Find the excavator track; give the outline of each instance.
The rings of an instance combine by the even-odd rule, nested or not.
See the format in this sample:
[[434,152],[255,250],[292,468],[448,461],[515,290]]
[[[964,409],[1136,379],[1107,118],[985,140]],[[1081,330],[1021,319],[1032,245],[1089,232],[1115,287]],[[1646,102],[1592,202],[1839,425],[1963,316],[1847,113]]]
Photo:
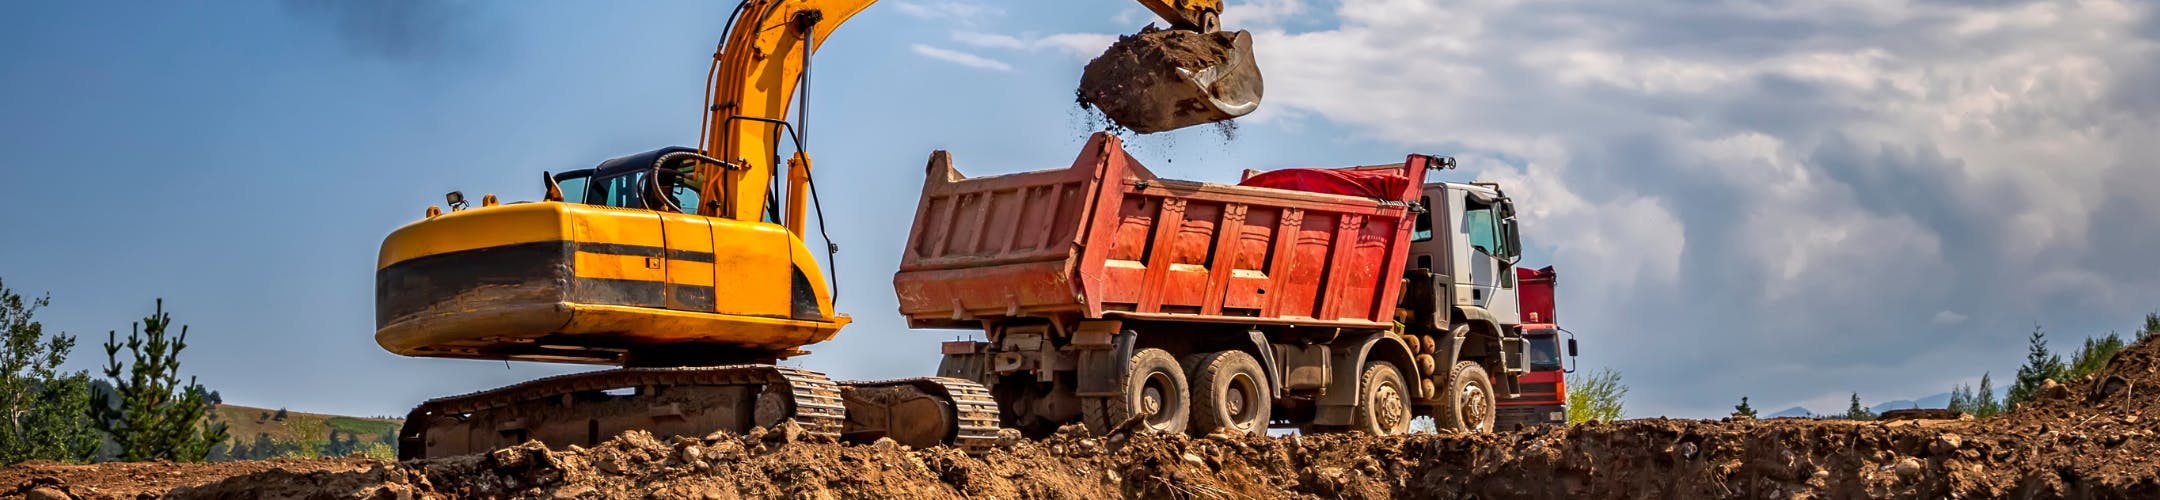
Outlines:
[[671,368],[626,368],[544,378],[490,390],[426,401],[412,411],[399,435],[401,460],[483,452],[536,439],[554,448],[574,444],[591,445],[626,430],[645,429],[662,438],[671,435],[703,436],[714,431],[744,432],[755,426],[774,426],[791,419],[808,435],[837,439],[847,419],[839,385],[818,372],[772,365],[739,365],[731,366]]
[[[970,453],[986,452],[996,445],[999,428],[999,410],[988,389],[977,382],[947,377],[923,377],[874,381],[847,381],[840,384],[848,409],[848,428],[844,433],[849,439],[858,441],[891,434],[899,441],[912,446],[951,445]],[[912,433],[891,431],[893,426],[905,426],[911,423],[931,428]],[[919,405],[912,407],[899,403],[910,400],[936,401],[936,405]]]

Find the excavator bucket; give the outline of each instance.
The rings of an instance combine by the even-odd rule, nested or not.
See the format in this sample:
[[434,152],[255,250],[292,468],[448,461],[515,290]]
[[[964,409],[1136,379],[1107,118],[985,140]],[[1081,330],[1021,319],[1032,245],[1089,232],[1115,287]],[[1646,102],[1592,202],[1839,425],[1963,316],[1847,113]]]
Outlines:
[[1204,33],[1181,29],[1157,29],[1151,26],[1136,34],[1123,36],[1104,53],[1085,66],[1079,90],[1080,105],[1094,108],[1119,127],[1145,134],[1228,120],[1255,111],[1263,94],[1262,78],[1253,54],[1251,35],[1245,31]]

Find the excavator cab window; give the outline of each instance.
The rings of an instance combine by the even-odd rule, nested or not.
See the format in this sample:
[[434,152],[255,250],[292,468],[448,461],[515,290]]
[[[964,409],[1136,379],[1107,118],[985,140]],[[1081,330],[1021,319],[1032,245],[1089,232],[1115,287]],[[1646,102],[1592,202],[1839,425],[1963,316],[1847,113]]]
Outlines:
[[584,200],[588,178],[583,176],[569,178],[557,178],[558,185],[561,190],[564,200],[574,202],[581,202]]
[[[624,208],[647,209],[692,212],[699,201],[697,189],[681,182],[681,176],[673,171],[663,171],[662,185],[666,199],[648,199],[653,193],[647,177],[650,171],[640,170],[620,172],[601,178],[592,178],[594,170],[586,169],[556,174],[555,180],[567,202]],[[673,201],[673,206],[665,206],[661,201]],[[647,205],[648,200],[654,202],[652,206]]]
[[645,187],[642,172],[633,171],[620,173],[609,177],[592,180],[587,199],[588,204],[625,208],[646,208],[644,197]]
[[680,181],[680,176],[670,175],[675,178],[665,183],[669,186],[670,195],[675,201],[679,211],[686,213],[696,213],[700,203],[698,186],[687,185]]

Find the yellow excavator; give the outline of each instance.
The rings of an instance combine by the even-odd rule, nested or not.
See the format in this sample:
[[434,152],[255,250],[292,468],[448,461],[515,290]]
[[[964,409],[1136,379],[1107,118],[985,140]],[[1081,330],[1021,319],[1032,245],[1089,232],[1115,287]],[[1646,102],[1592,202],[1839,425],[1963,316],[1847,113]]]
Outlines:
[[[424,219],[394,230],[381,245],[376,284],[377,342],[388,351],[406,356],[596,364],[618,368],[540,379],[476,393],[433,399],[413,408],[400,433],[400,458],[422,458],[482,452],[535,440],[553,447],[594,444],[627,430],[642,429],[664,438],[788,425],[810,435],[860,442],[886,437],[910,446],[988,447],[996,438],[999,410],[987,391],[975,382],[946,378],[836,383],[818,372],[777,365],[778,360],[806,354],[802,347],[830,339],[851,320],[833,309],[833,289],[803,239],[816,194],[805,145],[807,96],[797,90],[811,80],[813,53],[832,31],[876,0],[744,0],[734,9],[709,75],[700,146],[677,146],[608,160],[588,169],[544,175],[544,200],[500,204],[491,193],[473,207],[456,191],[447,196],[448,210],[430,206]],[[1135,79],[1135,96],[1191,95],[1203,112],[1154,115],[1153,129],[1177,128],[1241,116],[1257,104],[1257,71],[1247,53],[1240,68],[1158,68],[1179,78]],[[1138,0],[1178,29],[1217,34],[1220,0]],[[1237,31],[1237,51],[1250,51],[1246,33]]]

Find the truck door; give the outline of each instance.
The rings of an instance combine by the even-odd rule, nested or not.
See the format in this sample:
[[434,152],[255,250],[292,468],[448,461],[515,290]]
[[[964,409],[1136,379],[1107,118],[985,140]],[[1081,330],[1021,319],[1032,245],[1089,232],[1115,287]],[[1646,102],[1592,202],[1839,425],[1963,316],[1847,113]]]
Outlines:
[[1514,250],[1507,226],[1513,223],[1505,219],[1510,215],[1501,198],[1465,189],[1451,191],[1463,194],[1461,198],[1450,198],[1460,209],[1455,211],[1456,261],[1460,272],[1457,277],[1459,299],[1467,296],[1471,304],[1484,308],[1505,324],[1515,324],[1520,322],[1516,299],[1515,280],[1512,265]]

